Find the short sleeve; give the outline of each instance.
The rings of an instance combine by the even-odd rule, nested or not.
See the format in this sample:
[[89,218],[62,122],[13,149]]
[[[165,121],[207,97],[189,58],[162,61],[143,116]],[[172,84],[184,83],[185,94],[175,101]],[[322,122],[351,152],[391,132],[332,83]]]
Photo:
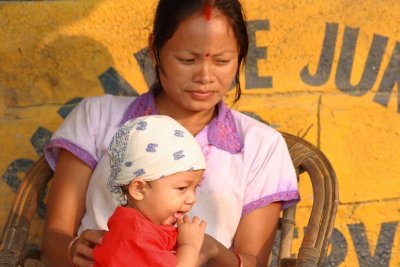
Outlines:
[[144,232],[136,232],[135,234],[129,235],[125,235],[124,240],[120,240],[117,244],[114,243],[104,247],[101,245],[95,248],[93,254],[95,261],[94,267],[99,267],[106,266],[110,267],[131,266],[148,266],[171,267],[175,267],[177,262],[177,257],[173,252],[162,249],[159,245],[158,237],[154,233]]
[[251,160],[252,162],[248,171],[248,178],[244,196],[244,205],[242,215],[246,214],[260,207],[263,207],[273,202],[282,202],[282,210],[296,203],[300,200],[298,189],[297,177],[295,171],[286,143],[282,135],[278,132],[272,129],[268,129],[267,134],[261,136],[259,131],[256,146],[252,145],[256,142],[246,144],[249,156],[247,160]]
[[58,159],[59,153],[61,149],[66,149],[87,164],[92,170],[97,164],[98,160],[96,156],[96,135],[98,131],[98,117],[99,112],[95,109],[100,105],[96,105],[97,101],[97,98],[89,98],[81,101],[71,112],[53,135],[49,144],[45,148],[45,156],[50,166],[54,171]]

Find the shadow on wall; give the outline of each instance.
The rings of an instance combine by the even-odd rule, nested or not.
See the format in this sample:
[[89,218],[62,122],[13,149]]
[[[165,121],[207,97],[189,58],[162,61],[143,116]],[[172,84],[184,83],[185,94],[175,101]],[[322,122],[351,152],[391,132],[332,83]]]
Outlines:
[[98,78],[100,74],[114,64],[112,57],[107,48],[100,43],[94,40],[84,36],[73,36],[58,39],[42,48],[35,56],[35,62],[37,69],[34,85],[30,92],[36,94],[37,89],[46,93],[53,94],[51,98],[61,99],[63,100],[69,96],[86,95],[95,88],[99,88],[100,84]]
[[[80,95],[84,96],[93,94],[93,90],[102,88],[98,77],[114,64],[111,54],[103,44],[84,36],[61,36],[58,32],[61,28],[84,18],[102,1],[96,0],[87,0],[85,1],[77,1],[31,2],[27,4],[23,1],[8,3],[0,2],[0,35],[2,39],[0,46],[0,87],[1,91],[0,126],[4,131],[0,136],[12,136],[16,126],[2,125],[1,119],[5,117],[9,122],[26,120],[19,114],[26,108],[49,104],[62,103],[67,99]],[[4,156],[2,168],[2,182],[15,192],[21,183],[21,178],[35,160],[10,155]],[[32,129],[16,129],[31,132],[30,139],[21,143],[22,149],[30,150],[30,144],[39,157],[43,153],[43,147],[48,141],[52,133],[44,127],[40,126]],[[63,118],[80,99],[72,99],[62,106],[58,113]],[[39,217],[43,217],[44,207],[43,200],[39,205]],[[0,148],[5,143],[11,140],[0,141]],[[53,36],[49,41],[45,39]],[[3,221],[0,225],[2,229]]]
[[[87,0],[83,1],[63,1],[41,2],[15,1],[8,3],[0,2],[0,35],[2,39],[0,46],[0,86],[4,91],[3,101],[6,109],[12,107],[19,107],[57,102],[61,102],[68,95],[78,92],[87,92],[94,83],[98,87],[98,75],[112,64],[110,53],[102,44],[83,36],[63,37],[57,35],[61,28],[83,19],[103,1],[97,0]],[[50,36],[56,37],[49,43],[46,39]]]
[[[37,94],[46,93],[53,94],[50,99],[59,98],[65,100],[65,94],[72,95],[86,95],[91,88],[99,87],[99,75],[114,64],[113,63],[111,56],[106,48],[98,42],[83,36],[72,36],[58,39],[47,45],[38,52],[34,61],[36,74],[34,80],[26,81],[26,92],[35,102],[43,100],[44,96],[39,95],[39,100]],[[15,192],[21,180],[17,179],[18,173],[27,171],[33,163],[33,160],[23,159],[19,159],[10,164],[3,176],[3,178]],[[43,127],[39,127],[29,140],[39,156],[43,154],[43,148],[51,136],[51,132]],[[64,118],[69,112],[79,99],[77,100],[72,99],[62,107],[59,111],[60,116]],[[15,88],[8,91],[8,95],[13,100],[13,104],[19,104],[14,102],[17,97]]]

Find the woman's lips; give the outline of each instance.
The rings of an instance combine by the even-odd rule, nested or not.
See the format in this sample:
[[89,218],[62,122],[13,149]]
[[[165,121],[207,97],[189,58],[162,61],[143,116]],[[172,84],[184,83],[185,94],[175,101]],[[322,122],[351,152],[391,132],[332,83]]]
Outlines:
[[192,97],[193,98],[199,100],[205,100],[209,98],[210,98],[210,96],[214,93],[211,91],[189,91],[189,93]]

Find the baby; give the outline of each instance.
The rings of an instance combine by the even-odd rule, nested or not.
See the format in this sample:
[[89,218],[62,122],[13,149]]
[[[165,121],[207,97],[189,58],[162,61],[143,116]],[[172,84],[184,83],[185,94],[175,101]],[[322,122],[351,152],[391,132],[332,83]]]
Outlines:
[[205,223],[195,216],[192,220],[186,214],[196,201],[195,191],[202,178],[206,164],[202,150],[191,133],[173,119],[167,116],[152,115],[138,118],[126,122],[115,134],[109,147],[111,172],[108,182],[108,188],[114,195],[119,204],[115,211],[108,221],[109,230],[105,235],[100,245],[96,246],[93,253],[94,259],[94,266],[116,266],[120,267],[129,266],[182,266],[186,267],[198,266],[199,253],[204,239]]

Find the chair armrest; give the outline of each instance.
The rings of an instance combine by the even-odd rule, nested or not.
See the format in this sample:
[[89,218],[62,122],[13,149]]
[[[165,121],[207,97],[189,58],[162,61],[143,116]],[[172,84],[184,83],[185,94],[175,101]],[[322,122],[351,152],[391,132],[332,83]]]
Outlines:
[[19,266],[28,257],[32,258],[39,257],[41,255],[34,251],[38,249],[28,249],[26,246],[29,234],[30,222],[37,209],[39,198],[53,175],[53,172],[45,160],[44,155],[29,169],[15,195],[13,205],[8,215],[0,240],[0,266]]

